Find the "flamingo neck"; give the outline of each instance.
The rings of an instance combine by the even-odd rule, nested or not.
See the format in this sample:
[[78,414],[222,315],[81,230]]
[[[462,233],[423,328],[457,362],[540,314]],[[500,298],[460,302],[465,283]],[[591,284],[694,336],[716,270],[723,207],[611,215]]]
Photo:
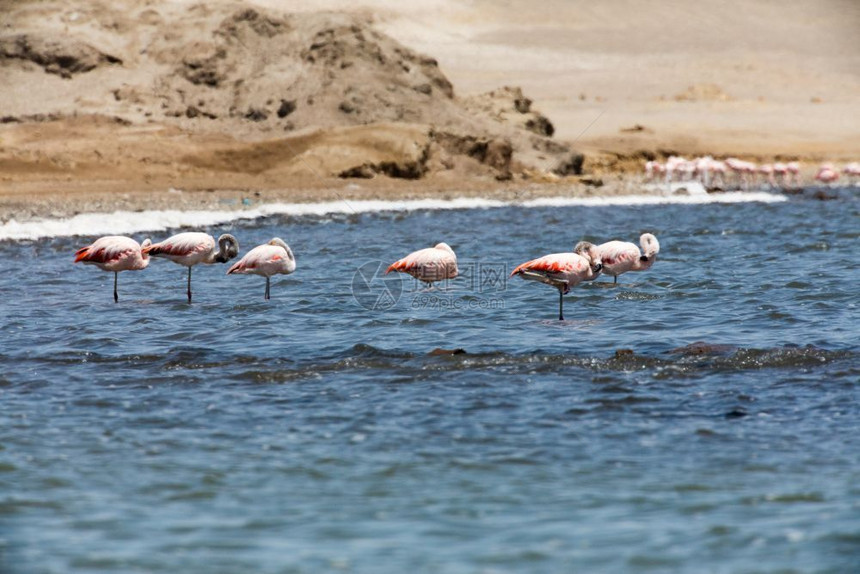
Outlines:
[[649,269],[653,264],[656,258],[656,255],[652,255],[650,256],[643,256],[638,259],[635,264],[634,270],[639,271],[643,271]]

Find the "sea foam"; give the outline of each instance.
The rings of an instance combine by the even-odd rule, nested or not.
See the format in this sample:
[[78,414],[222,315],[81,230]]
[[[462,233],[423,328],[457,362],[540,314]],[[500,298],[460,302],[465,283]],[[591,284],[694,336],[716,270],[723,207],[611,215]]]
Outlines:
[[188,211],[172,210],[135,212],[129,211],[116,211],[112,213],[86,213],[67,218],[39,219],[22,222],[11,220],[0,225],[0,240],[31,240],[55,237],[117,235],[162,231],[187,227],[202,228],[276,215],[286,215],[295,217],[382,212],[404,212],[422,210],[487,209],[516,206],[527,208],[577,206],[584,207],[677,204],[691,204],[786,201],[785,196],[761,192],[748,193],[716,193],[705,196],[670,196],[640,195],[582,198],[550,197],[519,201],[504,201],[478,198],[426,199],[394,201],[372,200],[349,200],[313,203],[269,203],[244,209],[213,211]]

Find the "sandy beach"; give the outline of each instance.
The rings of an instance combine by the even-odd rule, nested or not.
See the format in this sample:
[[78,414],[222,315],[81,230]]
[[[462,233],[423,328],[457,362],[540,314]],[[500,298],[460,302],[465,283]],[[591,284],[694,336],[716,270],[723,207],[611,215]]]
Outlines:
[[435,1],[409,8],[388,0],[307,2],[284,3],[268,0],[199,4],[188,1],[0,2],[5,24],[0,33],[0,221],[63,216],[86,211],[161,209],[208,209],[273,201],[474,196],[498,198],[545,195],[591,195],[632,193],[646,158],[704,154],[759,160],[801,160],[807,173],[820,161],[845,161],[860,158],[860,76],[860,42],[854,33],[860,24],[860,6],[847,1],[771,3],[686,3],[670,0],[650,4],[646,12],[630,1],[513,3]]

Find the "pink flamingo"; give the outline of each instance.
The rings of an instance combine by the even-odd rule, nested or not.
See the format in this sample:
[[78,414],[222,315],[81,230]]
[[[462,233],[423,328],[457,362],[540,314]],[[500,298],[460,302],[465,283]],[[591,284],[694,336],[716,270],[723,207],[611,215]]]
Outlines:
[[277,274],[287,275],[295,271],[296,267],[295,258],[289,246],[281,238],[274,238],[266,244],[255,247],[229,268],[226,274],[254,274],[264,276],[266,281],[264,300],[270,300],[270,276]]
[[617,276],[628,271],[645,271],[652,266],[660,250],[660,245],[655,236],[649,233],[645,233],[640,236],[641,254],[639,248],[633,243],[614,240],[600,245],[597,248],[603,267],[603,273],[614,277],[613,284],[617,284]]
[[776,187],[776,182],[774,178],[774,166],[770,164],[764,164],[758,167],[758,171],[763,177],[764,181],[768,186],[770,188]]
[[[681,173],[684,171],[687,160],[680,156],[670,156],[666,161],[664,168],[664,171],[666,178],[665,180],[667,184],[674,181],[675,173]],[[679,176],[679,181],[682,181],[682,176]]]
[[536,281],[550,285],[558,289],[559,293],[559,320],[563,322],[563,296],[582,281],[592,280],[598,276],[602,268],[599,252],[593,244],[586,242],[580,242],[574,248],[574,252],[550,254],[524,263],[515,268],[510,276],[518,275],[528,280]]
[[714,159],[710,156],[705,156],[694,159],[696,179],[707,189],[710,185],[711,165]]
[[802,184],[800,176],[800,165],[798,161],[787,162],[786,167],[787,174],[786,181],[786,185],[800,186]]
[[114,272],[115,277],[114,286],[114,301],[118,303],[118,293],[117,288],[119,271],[140,270],[145,269],[151,261],[143,250],[152,242],[147,238],[142,245],[133,239],[125,236],[106,236],[98,239],[90,245],[77,250],[74,263],[81,262],[98,266],[101,270]]
[[856,180],[860,174],[860,163],[856,162],[852,162],[844,166],[842,171],[850,180],[852,184],[856,184]]
[[659,176],[665,173],[666,169],[664,165],[657,161],[648,161],[645,165],[646,181],[653,181]]
[[788,168],[786,164],[779,162],[775,162],[773,165],[773,171],[775,182],[784,187],[788,186],[787,185],[788,179]]
[[731,171],[735,177],[735,181],[737,182],[737,186],[739,189],[742,185],[745,166],[745,162],[739,159],[732,157],[725,159],[725,163]]
[[229,234],[221,235],[217,241],[210,235],[200,232],[186,232],[172,236],[161,242],[143,248],[143,253],[155,257],[162,257],[188,268],[187,285],[188,304],[192,302],[191,279],[191,273],[193,265],[202,264],[225,263],[238,255],[239,245],[235,237]]
[[711,180],[711,184],[716,187],[725,187],[725,176],[727,169],[725,162],[717,160],[711,160],[708,167],[708,171],[713,175],[713,179]]
[[726,158],[725,163],[728,167],[736,176],[738,183],[738,188],[741,189],[748,190],[757,168],[756,164],[751,162],[745,161],[735,158]]
[[416,251],[390,265],[385,272],[385,275],[392,271],[406,273],[432,287],[433,282],[456,278],[458,274],[457,259],[456,255],[450,246],[445,243],[440,243],[433,247]]
[[831,184],[837,181],[840,177],[838,172],[831,163],[825,163],[820,166],[818,171],[814,177],[815,180],[825,184]]

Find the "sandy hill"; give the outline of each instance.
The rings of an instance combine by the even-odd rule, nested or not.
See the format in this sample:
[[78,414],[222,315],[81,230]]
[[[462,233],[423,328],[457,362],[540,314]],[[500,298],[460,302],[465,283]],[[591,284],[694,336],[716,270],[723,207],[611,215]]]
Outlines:
[[174,186],[203,177],[206,186],[241,185],[242,176],[268,176],[267,186],[289,176],[371,177],[377,174],[413,179],[438,174],[510,178],[515,173],[578,172],[583,158],[552,138],[554,127],[516,87],[460,98],[434,58],[417,52],[376,29],[366,14],[335,12],[287,12],[240,2],[192,3],[144,0],[121,2],[5,2],[5,25],[0,31],[2,147],[0,161],[7,182],[36,172],[93,179],[127,179],[135,174],[145,181],[175,180]]

